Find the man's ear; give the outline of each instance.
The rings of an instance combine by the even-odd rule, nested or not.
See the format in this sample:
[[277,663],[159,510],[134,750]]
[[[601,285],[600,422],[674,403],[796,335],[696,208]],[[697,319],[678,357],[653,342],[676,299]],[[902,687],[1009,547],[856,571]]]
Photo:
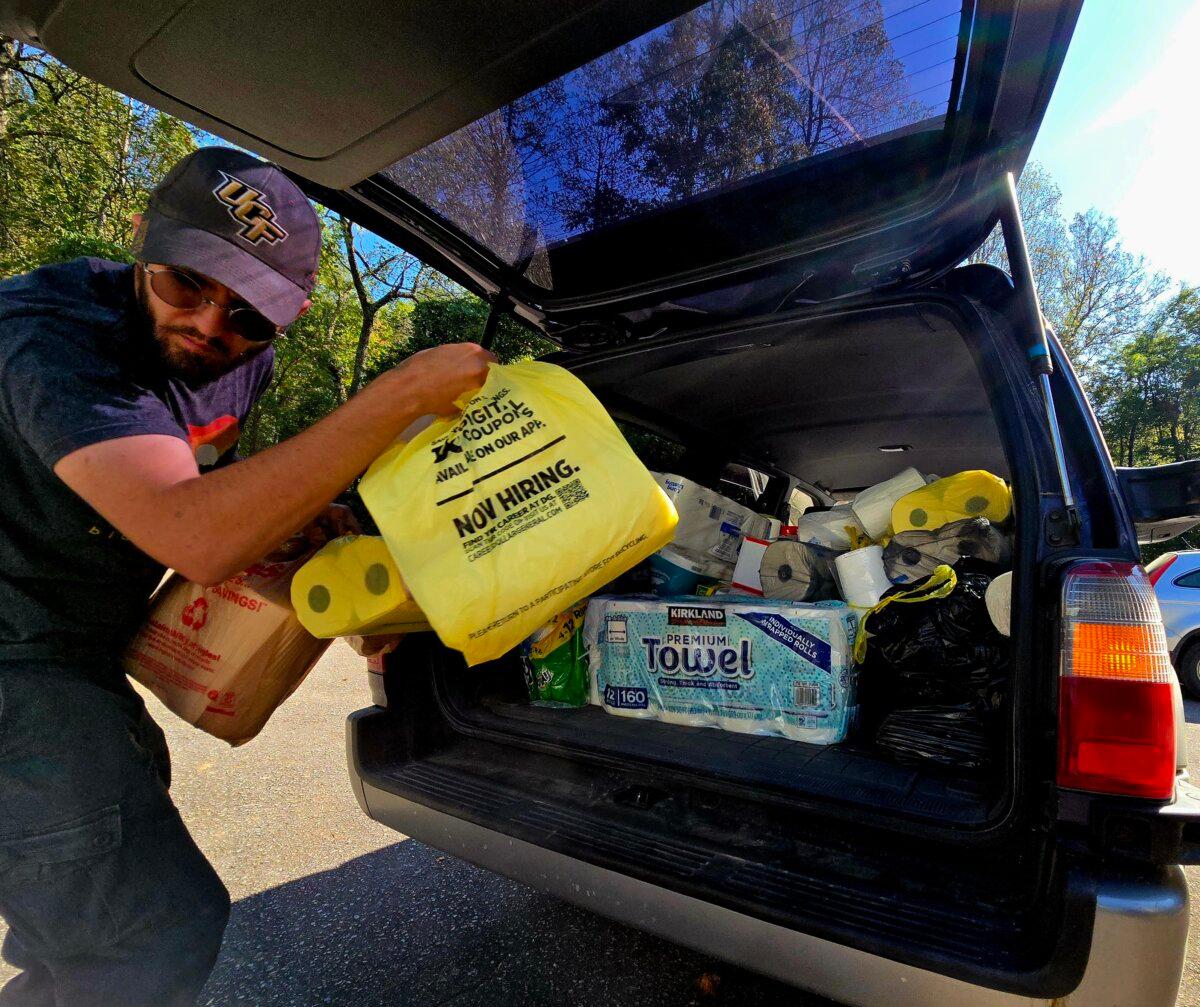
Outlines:
[[297,319],[303,315],[311,308],[312,304],[311,299],[306,299],[297,315]]
[[140,227],[143,217],[141,213],[134,213],[131,218],[131,221],[135,231]]

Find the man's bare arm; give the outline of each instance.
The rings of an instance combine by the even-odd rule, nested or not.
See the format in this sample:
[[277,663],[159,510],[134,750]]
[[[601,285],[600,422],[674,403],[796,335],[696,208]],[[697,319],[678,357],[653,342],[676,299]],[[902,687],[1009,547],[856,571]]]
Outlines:
[[430,413],[450,413],[454,399],[482,384],[491,355],[474,344],[456,344],[418,354],[380,377],[346,404],[296,437],[234,464],[201,476],[187,444],[166,434],[132,436],[94,444],[67,455],[55,465],[55,474],[144,552],[194,581],[215,585],[265,555],[316,516],[414,420]]

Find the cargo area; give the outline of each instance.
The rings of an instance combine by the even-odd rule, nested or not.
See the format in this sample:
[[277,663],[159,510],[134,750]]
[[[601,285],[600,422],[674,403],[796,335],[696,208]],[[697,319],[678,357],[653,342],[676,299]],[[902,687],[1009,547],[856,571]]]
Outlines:
[[[957,305],[933,300],[790,322],[774,319],[689,340],[575,361],[574,369],[613,411],[634,448],[666,487],[687,487],[675,494],[681,517],[674,542],[504,658],[468,669],[459,655],[433,644],[422,650],[445,729],[466,738],[656,774],[681,784],[781,808],[809,807],[966,831],[983,830],[1013,804],[1010,764],[1017,734],[1012,702],[1018,640],[999,633],[987,612],[984,589],[1002,572],[1010,577],[1018,555],[1008,453],[992,409],[1006,370],[1002,319],[965,316]],[[982,472],[991,502],[970,498],[900,534],[890,527],[893,499],[957,483],[945,477]],[[839,575],[838,554],[858,562],[868,540],[878,542],[871,572]],[[853,644],[869,605],[890,593],[906,599],[868,614],[868,641],[856,658]],[[601,642],[642,666],[617,668],[601,659]],[[768,572],[758,553],[738,566],[746,546],[786,559]],[[944,564],[956,572],[954,587],[927,574]],[[937,536],[967,521],[962,536]],[[829,539],[857,537],[858,550]],[[855,499],[870,528],[853,519]],[[929,639],[947,625],[953,640]],[[774,675],[767,692],[748,690]]]
[[[758,724],[712,702],[709,712],[681,711],[653,694],[658,679],[698,671],[737,671],[739,656],[708,658],[702,648],[722,644],[710,614],[724,611],[727,627],[756,610],[819,638],[812,610],[837,621],[858,618],[834,594],[817,603],[749,596],[721,586],[695,585],[703,594],[656,596],[667,576],[674,591],[693,570],[654,568],[656,557],[582,607],[582,622],[563,619],[540,642],[575,640],[578,654],[609,624],[611,606],[633,606],[692,623],[670,629],[702,650],[637,683],[596,682],[608,666],[588,669],[585,696],[552,666],[539,683],[532,641],[494,661],[470,668],[430,634],[410,634],[382,664],[387,707],[358,714],[349,725],[351,764],[368,787],[514,838],[775,922],[999,989],[1039,996],[1063,995],[1079,979],[1089,928],[1060,926],[1068,910],[1091,920],[1087,895],[1029,822],[1030,797],[1013,771],[1032,746],[1034,627],[1030,597],[1014,591],[1011,637],[980,628],[979,598],[967,606],[966,639],[989,644],[986,659],[971,668],[947,659],[942,675],[920,676],[913,689],[880,688],[872,658],[848,671],[857,707],[830,731],[806,718],[796,692]],[[1011,494],[1012,513],[994,522],[1009,548],[1003,563],[951,562],[963,583],[1010,569],[1019,584],[1031,561],[1037,523],[1034,475],[1013,484],[1012,472],[1038,473],[1026,452],[1036,405],[1002,313],[960,296],[935,295],[883,305],[750,323],[651,345],[566,359],[613,413],[647,466],[774,517],[783,535],[789,502],[819,517],[911,467],[927,477],[984,470]],[[966,707],[977,713],[988,705],[972,758],[954,766],[904,750],[904,723],[881,745],[879,728],[896,709]],[[918,718],[908,740],[935,753],[955,731]],[[751,669],[779,638],[766,633],[751,641]],[[937,655],[941,640],[926,639],[915,655]],[[915,613],[936,600],[886,606]],[[793,679],[803,686],[817,677],[810,667]],[[627,641],[646,635],[627,618]]]

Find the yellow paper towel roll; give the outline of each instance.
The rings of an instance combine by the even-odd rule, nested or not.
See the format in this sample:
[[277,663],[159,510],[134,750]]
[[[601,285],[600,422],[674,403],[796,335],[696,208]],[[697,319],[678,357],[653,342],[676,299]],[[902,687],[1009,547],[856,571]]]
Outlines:
[[408,593],[382,538],[375,536],[345,536],[328,543],[297,572],[292,585],[293,605],[302,624],[314,636],[323,637],[423,631],[430,629],[427,619]]
[[366,622],[375,622],[410,601],[397,568],[381,537],[364,535],[342,540],[340,565],[355,582],[355,607],[357,617]]
[[298,570],[291,583],[291,600],[297,617],[306,630],[318,638],[331,638],[356,632],[356,624],[353,581],[345,576],[335,557],[318,553]]
[[954,521],[981,516],[993,523],[1000,523],[1007,519],[1012,509],[1011,491],[1002,479],[984,470],[970,470],[943,478],[905,495],[896,501],[891,512],[891,524],[895,534],[916,529],[936,529]]

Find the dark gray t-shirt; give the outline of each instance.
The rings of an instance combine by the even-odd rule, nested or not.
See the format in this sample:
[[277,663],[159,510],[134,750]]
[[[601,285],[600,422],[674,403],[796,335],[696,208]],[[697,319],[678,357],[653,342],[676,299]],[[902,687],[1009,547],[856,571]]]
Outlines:
[[52,467],[65,455],[93,443],[139,434],[167,434],[191,445],[202,472],[232,460],[241,425],[271,379],[274,352],[270,349],[216,380],[195,388],[162,373],[147,342],[134,295],[132,267],[95,258],[48,266],[0,283],[0,660],[113,658],[146,616],[146,601],[165,569],[122,536],[56,476]]

